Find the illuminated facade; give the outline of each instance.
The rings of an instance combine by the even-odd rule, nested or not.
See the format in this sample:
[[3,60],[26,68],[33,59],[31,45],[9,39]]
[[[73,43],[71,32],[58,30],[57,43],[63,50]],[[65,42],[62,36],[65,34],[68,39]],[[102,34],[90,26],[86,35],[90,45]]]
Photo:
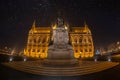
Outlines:
[[[48,47],[50,43],[51,43],[53,39],[52,38],[52,30],[55,29],[56,29],[56,24],[51,26],[52,27],[36,27],[35,24],[35,20],[34,22],[31,29],[30,30],[28,35],[28,39],[27,44],[24,50],[24,55],[26,56],[38,58],[47,58]],[[77,58],[92,57],[93,57],[94,53],[94,47],[93,43],[92,36],[91,32],[86,23],[84,26],[85,27],[70,27],[67,25],[65,25],[65,28],[68,29],[69,39],[69,41],[73,48],[74,52],[74,57]]]

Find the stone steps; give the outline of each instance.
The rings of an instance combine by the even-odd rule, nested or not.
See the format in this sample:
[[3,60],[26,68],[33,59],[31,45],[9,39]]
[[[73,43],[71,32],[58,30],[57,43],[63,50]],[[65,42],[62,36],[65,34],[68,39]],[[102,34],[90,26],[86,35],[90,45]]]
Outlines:
[[[14,64],[16,65],[14,66],[26,68],[29,69],[30,68],[34,69],[38,69],[39,67],[39,69],[52,70],[66,70],[66,71],[71,69],[71,67],[66,67],[68,68],[64,67],[66,68],[62,67],[63,68],[59,67],[61,68],[49,67],[44,67],[43,65],[43,67],[39,65],[40,66],[34,66],[36,65],[33,66],[29,64],[24,64],[26,65],[23,64],[22,66],[18,66],[22,64],[20,63],[15,64],[15,62],[13,65],[11,62],[12,67]],[[73,70],[86,68],[87,67],[87,70],[89,66],[82,66],[83,67],[80,66],[78,67],[72,67],[72,68],[71,72]],[[99,65],[97,64],[93,65],[91,65],[91,67],[94,66],[92,67]]]
[[26,72],[39,75],[55,76],[70,76],[83,75],[92,73],[97,72],[111,68],[119,64],[120,63],[110,62],[94,62],[92,61],[80,63],[79,65],[72,67],[53,67],[55,66],[51,67],[47,67],[41,64],[39,63],[41,62],[36,62],[32,61],[34,62],[19,62],[3,63],[3,64],[10,67],[15,69],[18,70],[25,72]]
[[[19,66],[20,65],[22,64],[20,63],[16,63],[18,64],[12,63],[11,64],[11,65],[15,65],[13,64],[18,65],[18,67],[22,67],[26,68],[24,67],[31,68],[29,67],[35,68],[35,69],[40,67],[41,68],[42,67],[42,69],[54,69],[52,70],[59,69],[63,69],[67,70],[68,68],[68,70],[72,68],[70,67],[61,67],[63,68],[59,67],[61,68],[52,67],[39,66],[41,65],[37,66],[36,65],[32,66],[31,64],[26,64],[25,62],[25,66],[23,63],[23,66]],[[79,69],[82,68],[82,69],[88,67],[89,67],[89,65],[85,66],[87,65],[82,66],[84,65],[80,66],[79,64],[79,67],[72,67],[73,70],[79,68]],[[100,65],[100,63],[98,64],[90,65],[91,67],[94,66]],[[102,62],[102,64],[103,64],[103,63]]]

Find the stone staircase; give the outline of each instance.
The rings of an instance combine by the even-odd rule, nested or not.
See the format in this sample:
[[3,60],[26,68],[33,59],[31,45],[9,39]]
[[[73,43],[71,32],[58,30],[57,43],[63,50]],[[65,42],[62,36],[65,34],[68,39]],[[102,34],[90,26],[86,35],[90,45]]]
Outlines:
[[115,62],[111,62],[103,61],[99,62],[89,61],[80,61],[78,65],[72,66],[46,66],[41,63],[41,61],[25,61],[27,62],[19,61],[15,61],[17,62],[1,63],[3,64],[14,69],[25,72],[33,74],[41,75],[52,76],[70,76],[83,75],[97,72],[105,70],[113,67],[119,64],[120,63]]

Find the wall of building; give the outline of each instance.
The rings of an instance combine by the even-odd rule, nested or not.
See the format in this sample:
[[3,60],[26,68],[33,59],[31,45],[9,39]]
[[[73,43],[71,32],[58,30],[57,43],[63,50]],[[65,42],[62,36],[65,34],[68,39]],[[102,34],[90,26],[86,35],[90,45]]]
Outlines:
[[[50,29],[55,27],[56,26],[50,27],[35,27],[35,24],[34,24],[30,31],[29,31],[27,44],[25,49],[24,50],[24,55],[26,56],[38,58],[47,58],[47,53],[49,44],[51,40],[52,34],[51,36],[52,31],[51,30],[53,29]],[[71,39],[69,39],[74,51],[74,57],[77,58],[92,57],[93,57],[94,53],[94,47],[93,43],[92,36],[91,32],[89,28],[85,26],[86,27],[78,27],[70,28],[69,31],[69,38]]]

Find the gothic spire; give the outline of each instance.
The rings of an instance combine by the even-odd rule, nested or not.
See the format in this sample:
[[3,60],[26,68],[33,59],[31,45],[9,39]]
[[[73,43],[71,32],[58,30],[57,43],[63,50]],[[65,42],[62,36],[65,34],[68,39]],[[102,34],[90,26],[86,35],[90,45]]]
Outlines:
[[84,23],[84,27],[86,27],[87,29],[88,26],[85,20]]
[[36,28],[35,23],[35,19],[32,26],[32,30],[35,31],[35,26]]
[[84,27],[86,31],[88,28],[88,26],[85,20],[84,23]]
[[90,31],[86,22],[85,20],[84,23],[84,28],[85,32],[87,32],[91,33],[91,31]]
[[32,26],[32,28],[35,28],[35,19]]

